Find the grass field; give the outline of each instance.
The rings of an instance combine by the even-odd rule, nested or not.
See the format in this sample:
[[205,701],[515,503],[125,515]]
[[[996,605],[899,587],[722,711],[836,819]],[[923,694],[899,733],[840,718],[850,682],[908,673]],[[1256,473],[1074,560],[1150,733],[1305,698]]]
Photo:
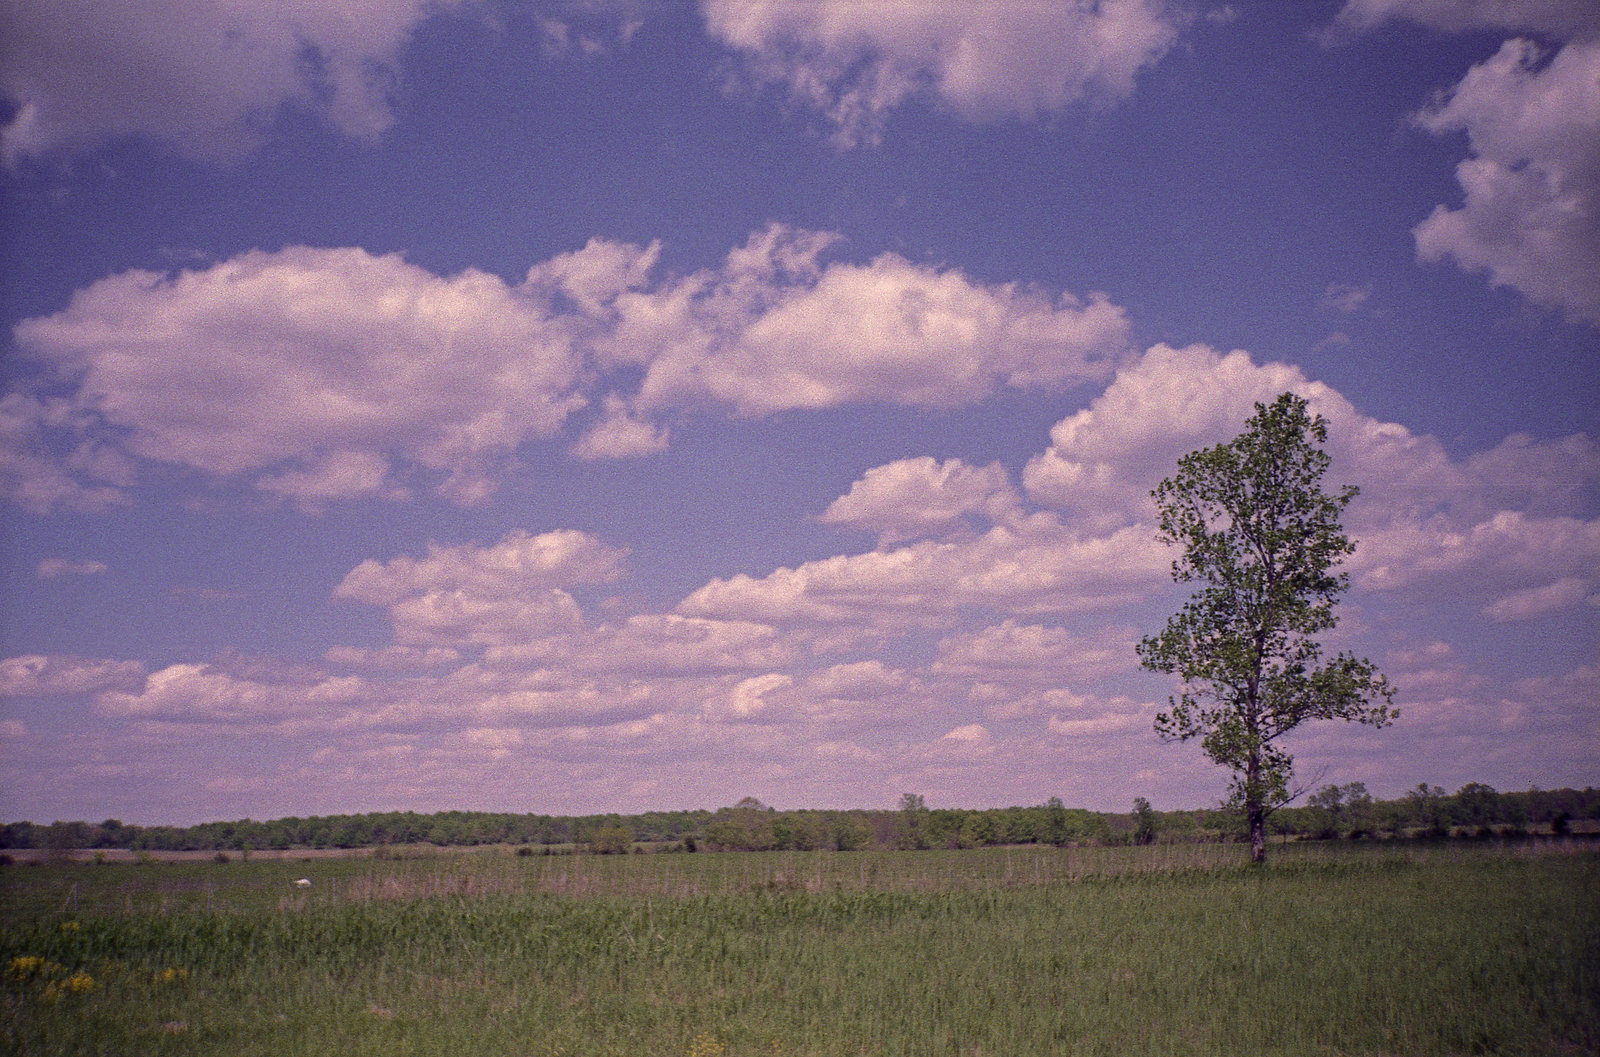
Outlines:
[[1588,844],[1288,847],[1260,871],[1242,864],[1239,846],[909,852],[519,857],[508,852],[406,858],[9,866],[0,871],[0,962],[4,1052],[22,1054],[638,1055],[642,1057],[740,1057],[744,1055],[1361,1054],[1365,1056],[1600,1053],[1600,858]]

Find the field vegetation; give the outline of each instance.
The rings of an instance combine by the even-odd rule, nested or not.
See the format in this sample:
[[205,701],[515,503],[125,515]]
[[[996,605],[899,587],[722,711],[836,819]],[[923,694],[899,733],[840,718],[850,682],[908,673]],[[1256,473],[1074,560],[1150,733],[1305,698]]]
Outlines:
[[444,1055],[475,1054],[736,1057],[747,1055],[1352,1055],[1583,1054],[1600,1049],[1600,857],[1588,841],[1309,843],[1287,845],[1266,867],[1250,867],[1242,844],[682,855],[518,855],[511,849],[457,853],[411,850],[347,858],[111,863],[53,861],[0,868],[0,1049],[13,1054]]

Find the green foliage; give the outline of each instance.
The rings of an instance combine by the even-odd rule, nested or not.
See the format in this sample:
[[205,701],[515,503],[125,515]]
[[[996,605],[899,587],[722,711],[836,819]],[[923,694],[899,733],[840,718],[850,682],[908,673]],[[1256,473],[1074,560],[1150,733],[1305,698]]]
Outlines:
[[621,822],[601,824],[587,834],[586,845],[589,851],[598,854],[625,854],[633,848],[633,834]]
[[[452,812],[430,815],[402,813],[202,824],[194,827],[142,827],[109,820],[107,823],[0,823],[0,849],[35,849],[61,857],[87,849],[108,860],[119,849],[154,863],[155,851],[239,851],[240,856],[342,847],[332,835],[362,828],[370,836],[372,853],[414,857],[419,847],[482,847],[487,844],[529,848],[529,854],[587,849],[591,834],[610,826],[628,831],[635,846],[658,851],[708,848],[707,833],[721,820],[756,818],[757,826],[742,829],[718,829],[732,850],[862,850],[898,846],[902,830],[900,811],[765,809],[739,817],[737,808],[581,817]],[[1436,834],[1488,828],[1498,835],[1547,834],[1556,818],[1578,823],[1574,832],[1592,832],[1592,821],[1600,820],[1600,788],[1495,792],[1490,786],[1470,783],[1453,795],[1433,786],[1422,801],[1413,794],[1389,801],[1373,800],[1360,782],[1326,788],[1312,797],[1313,806],[1282,808],[1272,816],[1273,833],[1326,837],[1361,834],[1415,835],[1432,827]],[[1063,847],[1130,840],[1135,821],[1128,815],[1066,807],[1056,796],[1043,805],[972,809],[926,808],[921,823],[927,848],[987,847],[996,845],[1049,844]],[[1207,809],[1158,814],[1162,840],[1235,839],[1239,820]],[[1329,788],[1341,789],[1343,822],[1336,827],[1316,799]]]
[[930,846],[927,822],[929,813],[922,796],[917,794],[904,793],[899,803],[899,813],[897,846],[903,849],[923,849]]
[[1340,718],[1381,727],[1391,721],[1392,688],[1370,661],[1343,654],[1325,661],[1316,636],[1336,626],[1335,602],[1349,579],[1334,570],[1355,547],[1342,531],[1339,517],[1357,491],[1352,485],[1333,495],[1322,492],[1321,479],[1330,461],[1319,445],[1327,440],[1324,420],[1309,416],[1305,399],[1287,392],[1270,405],[1259,404],[1244,433],[1232,441],[1183,456],[1175,476],[1163,481],[1153,493],[1160,515],[1160,539],[1183,550],[1173,565],[1174,580],[1200,586],[1160,634],[1143,639],[1137,648],[1144,668],[1180,676],[1187,688],[1155,720],[1159,735],[1179,742],[1198,737],[1209,758],[1232,771],[1231,801],[1245,812],[1257,861],[1264,853],[1265,816],[1291,799],[1292,760],[1280,739],[1307,720]]
[[1133,838],[1134,844],[1145,845],[1155,843],[1157,836],[1157,818],[1148,800],[1143,797],[1136,797],[1133,803],[1135,824]]

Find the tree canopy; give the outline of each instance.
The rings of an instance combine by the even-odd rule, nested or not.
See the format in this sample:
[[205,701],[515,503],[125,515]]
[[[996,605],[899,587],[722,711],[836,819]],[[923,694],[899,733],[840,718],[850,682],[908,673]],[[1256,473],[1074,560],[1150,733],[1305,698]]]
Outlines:
[[1292,759],[1281,739],[1308,719],[1337,719],[1383,727],[1397,715],[1390,706],[1394,690],[1370,661],[1342,653],[1326,661],[1316,636],[1337,626],[1336,601],[1348,585],[1348,576],[1335,570],[1355,548],[1341,527],[1341,515],[1358,490],[1352,485],[1330,494],[1320,484],[1331,459],[1319,446],[1326,442],[1326,421],[1309,415],[1306,399],[1286,392],[1269,405],[1258,404],[1243,433],[1232,441],[1186,455],[1153,493],[1159,512],[1159,539],[1183,549],[1171,568],[1176,582],[1198,584],[1196,591],[1159,634],[1144,638],[1137,647],[1143,667],[1179,676],[1186,686],[1156,718],[1155,729],[1165,739],[1183,741],[1198,737],[1209,758],[1233,771],[1230,802],[1246,814],[1254,861],[1264,860],[1266,815],[1291,800]]

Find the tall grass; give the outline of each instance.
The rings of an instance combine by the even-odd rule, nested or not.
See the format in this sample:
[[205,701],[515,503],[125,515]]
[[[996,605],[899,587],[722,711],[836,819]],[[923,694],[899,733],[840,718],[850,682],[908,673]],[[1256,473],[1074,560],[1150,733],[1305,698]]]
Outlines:
[[[1093,857],[1050,849],[947,853],[425,859],[318,863],[310,890],[293,889],[294,863],[10,868],[4,872],[0,971],[26,957],[58,967],[49,974],[9,974],[3,986],[8,1053],[694,1055],[1362,1054],[1419,1055],[1592,1053],[1600,1044],[1600,858],[1584,851],[1538,857],[1490,847],[1393,852],[1294,852],[1262,871],[1183,849],[1096,849]],[[71,973],[93,978],[91,991],[66,993]]]

